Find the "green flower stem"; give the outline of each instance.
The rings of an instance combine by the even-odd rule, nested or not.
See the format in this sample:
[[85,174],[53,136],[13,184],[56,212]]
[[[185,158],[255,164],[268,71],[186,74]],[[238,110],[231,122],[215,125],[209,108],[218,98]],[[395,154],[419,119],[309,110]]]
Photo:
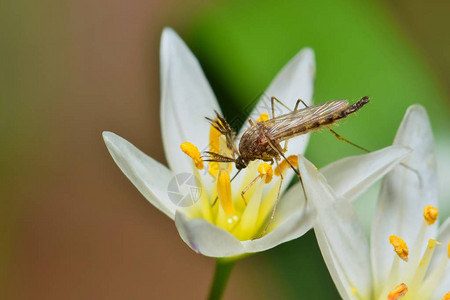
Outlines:
[[230,274],[237,260],[238,259],[232,258],[220,258],[216,260],[216,266],[213,280],[208,298],[210,300],[218,300],[222,298],[229,279]]

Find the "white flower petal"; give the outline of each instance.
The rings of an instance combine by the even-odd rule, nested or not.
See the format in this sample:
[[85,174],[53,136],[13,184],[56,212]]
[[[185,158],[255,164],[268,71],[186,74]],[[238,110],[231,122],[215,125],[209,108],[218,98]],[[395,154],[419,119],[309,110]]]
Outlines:
[[314,218],[314,212],[306,209],[304,197],[298,197],[304,194],[301,192],[295,197],[290,196],[285,200],[283,196],[278,205],[275,216],[271,223],[270,227],[267,234],[261,238],[242,242],[247,252],[260,252],[274,247],[280,244],[297,238],[305,234],[312,227]]
[[449,250],[448,246],[450,242],[450,218],[447,218],[440,227],[438,236],[437,240],[441,243],[441,246],[436,248],[434,255],[434,256],[438,258],[441,256],[446,255],[448,256],[448,252]]
[[439,205],[439,210],[441,215],[450,216],[450,201],[448,201],[450,199],[450,184],[448,184],[450,176],[450,136],[444,131],[439,135],[435,137],[436,154],[436,158],[439,164],[438,169],[439,191],[440,199],[446,199],[446,201],[441,201]]
[[450,275],[449,277],[450,271],[450,266],[447,266],[446,273],[446,277],[442,279],[442,280],[439,285],[434,292],[434,294],[432,298],[430,299],[443,299],[444,295],[446,295],[446,293],[450,292]]
[[175,212],[177,207],[172,203],[168,197],[167,189],[169,181],[173,178],[173,173],[163,165],[149,157],[126,140],[111,132],[103,132],[103,139],[111,155],[118,166],[127,177],[144,196],[148,201],[172,219],[174,218]]
[[348,280],[339,261],[334,254],[334,252],[327,241],[327,238],[324,231],[315,229],[315,234],[323,257],[328,270],[342,299],[357,300],[362,299],[352,292],[352,284]]
[[[292,110],[293,110],[298,99],[301,99],[310,105],[312,100],[315,71],[315,62],[313,49],[305,48],[289,61],[279,72],[259,100],[249,117],[255,120],[263,113],[268,113],[272,118],[271,101],[271,97],[276,97]],[[276,116],[290,112],[291,111],[275,102],[275,112]],[[249,124],[245,123],[238,136],[242,135],[244,131],[248,128]],[[298,108],[303,108],[302,103]]]
[[[377,180],[386,174],[386,173],[411,151],[403,146],[391,146],[380,150],[362,155],[345,158],[335,162],[319,170],[326,178],[328,183],[332,188],[338,198],[343,198],[350,202],[362,193]],[[304,201],[300,181],[287,190],[283,196],[276,214],[276,218],[280,217],[283,221],[291,215],[297,210],[299,205]]]
[[338,197],[343,198],[349,201],[353,200],[362,193],[376,181],[387,173],[407,155],[412,151],[408,148],[400,146],[391,146],[367,154],[354,156],[345,158],[330,164],[320,170],[320,171],[326,178],[329,185],[331,186]]
[[[370,298],[371,288],[371,280],[369,246],[362,226],[357,218],[352,206],[348,201],[337,201],[336,196],[331,188],[327,183],[324,176],[318,172],[314,166],[300,155],[299,157],[299,165],[300,171],[303,177],[307,199],[316,211],[317,215],[316,222],[314,226],[320,248],[334,281],[340,292],[342,297],[347,298],[356,298],[357,295],[361,298],[366,299]],[[355,296],[351,291],[356,291]]]
[[[346,158],[331,164],[320,170],[325,177],[337,196],[350,202],[386,173],[410,151],[406,148],[399,146],[392,146],[381,150],[367,154]],[[298,182],[290,188],[283,196],[280,202],[273,224],[277,224],[281,220],[287,220],[297,211],[304,209],[301,204],[305,203],[300,183]],[[307,228],[299,228],[297,235],[300,236],[310,229]]]
[[310,207],[307,207],[305,201],[303,192],[300,183],[297,183],[290,188],[282,195],[278,205],[274,219],[271,227],[274,228],[281,225],[281,224],[294,215],[302,212],[306,209],[310,209]]
[[[450,218],[447,218],[440,227],[439,229],[439,233],[436,239],[441,244],[436,247],[429,269],[429,273],[436,268],[438,264],[442,263],[444,257],[448,257],[448,246],[450,242]],[[445,273],[447,274],[448,280],[450,280],[450,272]],[[448,267],[450,267],[450,259],[448,259]]]
[[179,144],[189,141],[198,147],[200,151],[208,150],[210,126],[205,117],[215,117],[214,110],[220,110],[213,92],[196,58],[177,34],[171,28],[165,28],[162,35],[160,52],[161,60],[161,117],[162,137],[167,160],[170,168],[176,173],[191,172],[191,159],[181,152]]
[[182,212],[177,211],[175,215],[175,223],[179,233],[184,242],[189,245],[191,249],[200,254],[211,257],[227,257],[239,255],[245,253],[244,248],[239,240],[230,233],[202,219],[193,219],[189,220]]
[[[298,99],[302,99],[308,106],[312,103],[315,69],[315,60],[313,50],[309,48],[304,48],[281,69],[264,93],[251,113],[249,117],[256,121],[261,113],[268,113],[272,118],[271,101],[271,97],[275,96],[287,106],[293,110]],[[307,145],[309,134],[296,137],[290,140],[288,146],[288,150],[285,154],[286,156],[293,155],[303,154]],[[275,112],[276,116],[284,114],[290,111],[277,103],[275,103]],[[291,172],[286,172],[285,179],[282,189],[283,192],[295,173]],[[238,138],[242,135],[249,126],[248,122],[245,122],[239,133]],[[301,103],[299,109],[304,108]]]
[[446,270],[444,274],[443,278],[441,278],[440,283],[437,287],[433,299],[440,299],[448,292],[450,292],[450,258],[448,258],[448,250],[450,239],[450,218],[447,218],[445,222],[441,226],[439,230],[438,240],[441,244],[436,249],[433,258],[432,264],[429,269],[433,270],[437,265],[437,263],[442,263],[444,255],[447,257],[447,263]]
[[[383,181],[376,212],[372,225],[371,244],[372,264],[374,272],[374,278],[377,291],[382,283],[383,278],[388,276],[394,257],[392,247],[389,243],[389,236],[394,234],[402,238],[410,246],[416,245],[416,239],[423,222],[423,208],[427,205],[437,206],[437,186],[436,165],[433,142],[433,137],[428,117],[424,108],[415,104],[408,109],[395,138],[394,145],[402,145],[410,148],[414,151],[403,162],[409,167],[397,166],[387,175]],[[436,236],[436,225],[428,227],[420,249],[425,249],[428,239]],[[401,266],[400,272],[404,271],[406,264]],[[420,179],[417,173],[407,168],[412,168],[420,174]]]

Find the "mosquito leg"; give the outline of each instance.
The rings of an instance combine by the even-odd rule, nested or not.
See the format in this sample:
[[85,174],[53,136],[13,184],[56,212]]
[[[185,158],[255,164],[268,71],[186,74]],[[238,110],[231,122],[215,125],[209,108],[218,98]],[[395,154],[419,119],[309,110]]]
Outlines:
[[270,226],[271,223],[274,218],[276,211],[280,198],[281,189],[284,178],[282,174],[281,169],[278,163],[275,159],[277,166],[275,167],[279,169],[278,170],[280,174],[280,183],[277,194],[277,197],[273,206],[272,212],[269,220],[268,220],[266,225],[263,231],[259,237],[259,238],[265,235],[265,234]]
[[[308,108],[308,106],[302,99],[298,99],[295,105],[294,110],[295,111],[297,111],[299,104],[301,103],[306,107],[304,108]],[[290,140],[286,140],[284,144],[283,151],[283,152],[287,152],[288,141]],[[274,109],[273,104],[273,100],[272,103],[272,112]]]
[[245,193],[250,189],[253,184],[255,184],[260,177],[259,175],[253,179],[242,191],[241,194],[241,196],[246,206],[247,206],[247,202],[244,196]]
[[277,160],[275,160],[276,164],[276,168],[278,169],[280,176],[281,179],[284,179],[281,168],[280,167]]
[[300,103],[302,103],[305,107],[306,108],[310,107],[301,99],[298,99],[295,106],[294,111],[296,111]]
[[218,196],[216,196],[216,197],[212,204],[211,203],[211,207],[214,207],[217,202],[218,198]]
[[[363,151],[367,153],[368,153],[372,152],[352,142],[340,135],[332,129],[328,127],[329,130],[338,140],[343,141]],[[401,166],[415,173],[417,176],[419,180],[419,184],[421,185],[422,183],[422,179],[419,173],[416,169],[412,168],[404,163],[400,163]]]
[[272,138],[267,137],[268,142],[271,147],[281,156],[282,156],[289,165],[294,171],[299,179],[300,182],[302,187],[305,199],[306,201],[307,199],[307,198],[304,186],[303,180],[300,173],[292,164],[286,157],[282,151],[281,147],[275,142],[271,139]]
[[327,127],[328,129],[338,140],[343,141],[365,152],[369,153],[370,151],[352,142],[340,135],[332,129],[329,127]]
[[262,159],[263,161],[269,163],[271,165],[273,165],[275,161],[275,159],[273,158],[269,159]]
[[272,119],[275,118],[275,111],[274,100],[276,99],[275,97],[271,97],[271,105],[272,115]]
[[290,108],[281,101],[275,97],[273,97],[275,96],[271,97],[271,102],[272,114],[272,118],[276,117],[275,116],[275,107],[274,102],[276,101],[284,107],[288,109],[289,111],[293,111]]
[[[284,107],[288,109],[288,110],[292,112],[292,110],[285,104],[280,100],[275,97],[271,97],[271,102],[272,114],[272,118],[276,117],[275,116],[274,109],[274,102],[276,101]],[[295,105],[294,111],[296,111],[297,110],[300,103],[302,103],[306,108],[310,107],[301,99],[298,99]]]
[[286,157],[283,152],[283,149],[278,145],[271,139],[267,137],[268,142],[272,149],[276,151],[279,155],[285,159],[290,166],[295,172],[299,177],[300,175],[299,171],[291,164],[291,163]]

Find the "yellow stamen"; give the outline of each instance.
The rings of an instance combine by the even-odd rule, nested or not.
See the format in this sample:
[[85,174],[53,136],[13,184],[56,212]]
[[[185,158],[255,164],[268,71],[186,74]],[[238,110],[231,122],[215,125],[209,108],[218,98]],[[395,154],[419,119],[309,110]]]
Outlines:
[[202,170],[204,167],[203,160],[202,160],[200,152],[196,146],[191,143],[187,142],[185,142],[180,145],[181,150],[190,157],[192,158],[197,169]]
[[[420,284],[420,290],[422,294],[430,293],[430,292],[435,290],[437,286],[441,281],[445,274],[448,262],[449,257],[443,256],[441,260],[433,270],[427,276],[424,282]],[[427,248],[423,257],[427,257],[427,252],[432,252],[429,247],[432,246],[433,248],[438,241],[432,241],[430,240]],[[419,266],[419,270],[423,264],[423,258]],[[448,245],[448,249],[450,252],[450,241]],[[429,254],[428,255],[431,261],[431,256],[433,253]],[[423,299],[426,297],[418,297],[418,299]],[[447,299],[450,300],[450,298]]]
[[[219,138],[221,134],[215,127],[211,126],[210,128],[209,139],[209,151],[215,153],[219,153]],[[217,162],[209,162],[208,167],[209,174],[216,178],[218,171],[219,167],[219,163]]]
[[429,239],[427,248],[426,249],[419,263],[417,268],[415,269],[414,276],[411,282],[409,282],[411,287],[411,293],[415,294],[418,289],[418,287],[422,287],[423,278],[425,277],[425,273],[427,272],[431,259],[433,255],[435,246],[439,244],[439,242],[433,239]]
[[257,226],[260,213],[264,183],[264,180],[257,180],[252,186],[251,196],[247,197],[248,202],[247,202],[244,210],[241,216],[239,226],[238,224],[233,234],[240,240],[251,240],[255,238],[258,238],[257,233],[261,228]]
[[217,192],[221,205],[223,209],[227,215],[232,215],[234,212],[234,206],[232,201],[231,192],[231,184],[229,175],[227,171],[220,170],[217,182]]
[[433,239],[429,239],[428,244],[428,248],[433,249],[436,245],[440,245],[440,242],[436,241],[438,240]]
[[423,214],[425,219],[429,226],[435,223],[438,217],[439,211],[438,213],[438,208],[435,207],[430,205],[427,205],[424,209],[424,210]]
[[266,185],[268,183],[272,180],[273,176],[273,170],[271,166],[269,164],[265,163],[261,163],[258,167],[258,172],[260,173],[261,177],[265,175],[266,175],[265,180]]
[[403,296],[407,293],[408,289],[407,285],[403,283],[402,283],[393,288],[389,293],[387,297],[388,300],[396,300]]
[[449,259],[450,257],[450,240],[447,247],[447,253]]
[[[285,170],[289,167],[290,167],[288,162],[285,160],[283,160],[275,169],[275,174],[276,176],[280,176],[280,174],[284,174]],[[294,155],[290,156],[286,159],[295,167],[299,166],[298,165],[298,157]],[[280,171],[281,169],[281,173]]]
[[265,121],[269,120],[269,115],[266,113],[262,113],[257,120],[257,122],[265,122]]
[[[230,150],[227,145],[226,137],[224,135],[220,135],[219,140],[219,150],[220,148],[219,154],[228,157],[230,156]],[[220,162],[222,163],[218,163],[219,167],[219,171],[220,170],[231,172],[232,168],[232,164],[228,162]]]
[[447,292],[443,297],[441,300],[450,300],[450,292]]
[[409,253],[407,245],[404,241],[404,240],[395,235],[391,235],[389,238],[389,241],[392,246],[393,244],[394,250],[401,259],[407,262],[408,260],[408,253]]

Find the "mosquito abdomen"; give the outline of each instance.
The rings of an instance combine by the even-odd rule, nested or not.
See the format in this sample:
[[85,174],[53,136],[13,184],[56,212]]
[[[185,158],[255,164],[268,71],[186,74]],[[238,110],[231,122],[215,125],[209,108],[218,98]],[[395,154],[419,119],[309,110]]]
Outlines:
[[329,114],[310,122],[307,122],[293,129],[289,132],[280,135],[279,141],[287,140],[297,136],[305,134],[312,131],[318,130],[322,127],[331,125],[340,120],[357,111],[370,101],[368,97],[362,97],[359,101],[340,110]]

